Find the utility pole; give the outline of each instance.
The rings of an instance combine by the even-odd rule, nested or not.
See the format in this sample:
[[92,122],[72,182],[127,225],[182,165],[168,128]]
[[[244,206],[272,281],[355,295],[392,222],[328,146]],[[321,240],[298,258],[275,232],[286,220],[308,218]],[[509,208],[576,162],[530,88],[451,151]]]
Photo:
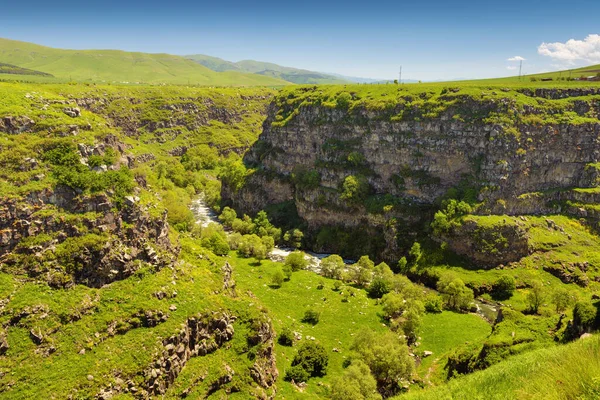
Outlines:
[[402,66],[400,66],[399,71],[399,84],[402,84]]
[[519,74],[519,80],[521,80],[522,72],[522,65],[523,61],[521,60],[520,59]]

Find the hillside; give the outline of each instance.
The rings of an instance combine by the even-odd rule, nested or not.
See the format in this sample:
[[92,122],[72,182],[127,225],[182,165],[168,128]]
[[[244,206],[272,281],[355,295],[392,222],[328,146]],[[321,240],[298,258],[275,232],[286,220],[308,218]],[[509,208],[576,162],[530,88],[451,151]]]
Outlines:
[[50,74],[25,68],[18,67],[14,65],[8,64],[0,63],[0,74],[26,75],[41,76],[53,77]]
[[242,71],[251,73],[285,80],[292,83],[301,84],[337,84],[348,83],[349,80],[336,76],[312,71],[282,66],[272,63],[249,60],[240,61],[235,63],[218,58],[199,54],[184,56],[215,71]]
[[224,73],[218,73],[182,57],[166,54],[155,54],[109,50],[62,50],[6,39],[0,39],[0,62],[49,73],[59,78],[78,81],[144,83],[165,83],[222,86],[281,86],[289,83],[279,79],[252,74],[229,71]]

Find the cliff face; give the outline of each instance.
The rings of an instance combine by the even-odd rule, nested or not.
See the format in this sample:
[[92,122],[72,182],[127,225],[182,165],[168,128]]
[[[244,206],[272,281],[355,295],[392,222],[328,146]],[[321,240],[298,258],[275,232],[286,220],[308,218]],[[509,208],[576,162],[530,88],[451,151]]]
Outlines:
[[[245,212],[255,212],[277,203],[292,201],[312,234],[314,246],[323,250],[339,250],[330,244],[318,239],[325,227],[340,226],[347,230],[358,229],[371,232],[385,241],[385,248],[372,248],[381,251],[382,258],[391,259],[398,254],[398,231],[414,234],[430,220],[436,203],[450,190],[475,193],[480,204],[476,212],[483,214],[547,213],[557,209],[553,201],[582,197],[570,188],[595,188],[598,181],[597,163],[600,157],[600,126],[598,119],[599,102],[594,92],[565,90],[512,92],[507,89],[498,93],[471,95],[443,95],[415,104],[414,95],[400,95],[384,109],[375,109],[357,93],[351,93],[354,104],[340,104],[341,93],[334,107],[324,101],[314,101],[318,94],[292,93],[275,101],[271,106],[259,141],[246,157],[247,164],[257,167],[244,187],[236,193],[225,187],[224,196]],[[368,182],[366,193],[357,201],[348,201],[348,175]],[[303,176],[317,176],[317,183],[304,184]],[[560,108],[549,99],[561,98]]]

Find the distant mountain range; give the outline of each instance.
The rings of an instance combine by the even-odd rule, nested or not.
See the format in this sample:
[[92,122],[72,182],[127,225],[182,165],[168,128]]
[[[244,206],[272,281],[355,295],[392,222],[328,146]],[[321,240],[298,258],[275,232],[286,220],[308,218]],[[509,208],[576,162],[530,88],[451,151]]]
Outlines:
[[352,80],[342,76],[282,66],[272,63],[249,60],[245,60],[237,62],[228,61],[220,58],[199,54],[184,56],[216,72],[234,71],[243,72],[273,77],[297,84],[341,84],[354,82]]
[[[51,48],[30,43],[0,38],[0,63],[10,64],[13,75],[18,67],[24,72],[28,69],[54,75],[57,80],[69,80],[99,82],[158,83],[192,84],[222,86],[279,86],[291,84],[288,81],[264,74],[257,74],[240,71],[231,71],[217,72],[198,63],[180,56],[165,54],[155,54],[114,50],[67,50]],[[0,69],[0,77],[4,73]]]

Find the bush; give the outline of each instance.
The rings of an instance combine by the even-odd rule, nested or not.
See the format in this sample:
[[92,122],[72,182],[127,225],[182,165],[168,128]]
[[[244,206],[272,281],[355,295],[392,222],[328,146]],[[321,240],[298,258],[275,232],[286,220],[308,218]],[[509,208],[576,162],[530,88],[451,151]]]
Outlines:
[[282,270],[276,270],[273,274],[271,280],[273,286],[277,287],[281,287],[281,286],[283,283],[285,278],[283,273]]
[[389,281],[382,277],[375,277],[369,286],[367,290],[369,297],[377,299],[382,298],[385,294],[389,293],[391,289],[391,285]]
[[300,365],[295,365],[286,370],[286,373],[284,379],[286,381],[294,381],[295,383],[299,383],[308,381],[311,375]]
[[443,304],[442,299],[438,296],[431,296],[426,299],[424,304],[425,310],[426,312],[431,313],[440,313],[442,312]]
[[504,275],[499,278],[495,282],[492,287],[492,294],[495,300],[506,300],[510,298],[513,294],[516,289],[515,279],[512,276]]
[[573,310],[573,325],[576,330],[577,328],[578,334],[591,331],[596,325],[597,310],[595,306],[589,302],[578,302],[575,306]]
[[287,327],[285,327],[281,332],[278,337],[278,343],[283,346],[293,346],[294,339],[294,335],[292,331]]
[[377,392],[377,383],[371,374],[368,366],[360,360],[353,360],[344,373],[342,377],[335,379],[332,385],[331,399],[336,400],[378,400],[382,398]]
[[290,266],[294,272],[295,271],[303,270],[308,266],[308,262],[305,258],[305,254],[300,251],[294,251],[287,256],[285,260],[284,264]]
[[326,373],[326,369],[328,365],[328,356],[324,347],[318,343],[312,342],[304,342],[300,347],[292,363],[292,367],[297,366],[301,367],[303,370],[307,372],[310,377],[324,376]]
[[301,247],[304,234],[298,229],[293,229],[286,232],[283,237],[284,243],[293,248],[297,249]]
[[289,281],[291,279],[293,272],[291,266],[287,265],[283,265],[282,269],[285,279],[285,280]]
[[314,325],[315,325],[319,322],[320,318],[320,313],[315,310],[311,309],[307,309],[309,310],[306,310],[304,315],[302,319],[302,322],[307,323]]

